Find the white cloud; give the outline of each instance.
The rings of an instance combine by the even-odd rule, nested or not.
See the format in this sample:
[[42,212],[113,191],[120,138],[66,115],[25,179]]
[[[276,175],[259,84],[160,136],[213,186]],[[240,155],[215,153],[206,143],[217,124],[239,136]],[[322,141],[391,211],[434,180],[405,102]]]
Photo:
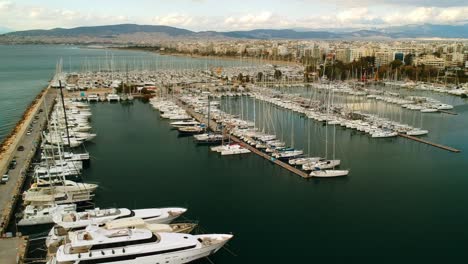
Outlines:
[[325,1],[319,0],[296,0],[308,4],[314,4],[316,5],[325,4],[343,7],[360,7],[364,6],[368,7],[383,6],[381,5],[399,7],[405,6],[416,7],[449,7],[466,6],[466,0],[329,0]]
[[[228,11],[227,15],[193,15],[188,12],[169,13],[161,16],[147,17],[139,15],[135,16],[129,16],[114,12],[110,14],[96,11],[82,12],[75,10],[59,8],[48,9],[42,6],[28,6],[13,4],[13,2],[0,0],[0,25],[19,30],[37,28],[71,27],[115,24],[124,23],[153,24],[173,26],[198,31],[212,30],[223,31],[235,30],[293,28],[339,28],[343,27],[366,28],[382,27],[399,25],[428,23],[437,24],[456,24],[467,23],[468,6],[454,7],[411,7],[407,6],[384,9],[365,6],[358,6],[350,8],[343,6],[331,12],[316,12],[309,16],[299,17],[281,12],[274,12],[267,10],[256,12],[234,13]],[[305,8],[315,0],[299,0],[305,2]],[[345,0],[329,0],[330,4]],[[358,4],[371,0],[357,0]],[[382,0],[374,0],[378,2],[390,2]],[[403,0],[396,0],[403,3]]]
[[468,7],[455,7],[447,8],[425,7],[419,7],[407,13],[397,12],[384,16],[383,19],[388,25],[394,25],[417,24],[425,23],[438,24],[451,24],[466,23],[468,11]]
[[4,11],[8,11],[12,9],[14,6],[14,4],[10,1],[0,1],[0,12]]
[[289,26],[293,24],[291,20],[277,14],[275,14],[269,11],[264,11],[257,13],[251,13],[243,14],[235,16],[230,16],[225,19],[223,24],[226,29],[231,29],[240,30],[257,28],[284,28]]
[[153,18],[152,21],[155,24],[171,26],[180,26],[178,27],[184,26],[188,26],[192,25],[192,22],[194,22],[194,18],[185,14],[173,13],[163,16],[158,16]]

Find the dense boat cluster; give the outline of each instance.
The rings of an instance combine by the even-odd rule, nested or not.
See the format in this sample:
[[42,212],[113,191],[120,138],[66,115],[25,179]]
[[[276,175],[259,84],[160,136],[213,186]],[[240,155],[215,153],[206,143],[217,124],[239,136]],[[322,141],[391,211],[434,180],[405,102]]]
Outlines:
[[[304,155],[304,151],[290,146],[285,142],[278,139],[276,135],[267,133],[257,125],[255,114],[255,105],[262,103],[292,111],[326,125],[334,130],[338,127],[353,129],[368,134],[373,138],[382,138],[395,137],[401,134],[411,136],[422,136],[430,132],[422,127],[422,114],[420,127],[402,123],[400,110],[400,122],[386,116],[386,112],[374,114],[350,107],[349,97],[360,97],[369,102],[378,101],[389,104],[399,105],[403,109],[416,110],[422,113],[430,113],[453,109],[452,105],[445,104],[429,97],[417,96],[403,96],[399,93],[361,86],[356,88],[352,83],[343,83],[325,82],[306,85],[300,84],[294,84],[286,85],[286,90],[263,87],[259,85],[247,85],[247,93],[241,89],[236,92],[229,91],[203,92],[199,90],[188,89],[178,96],[167,99],[163,97],[152,98],[151,104],[161,112],[161,117],[171,120],[171,125],[181,133],[194,135],[195,141],[203,141],[221,145],[210,148],[224,155],[242,154],[251,152],[239,144],[231,141],[231,137],[226,137],[227,133],[234,136],[270,156],[272,160],[277,159],[281,160],[308,172],[311,176],[322,177],[344,176],[348,174],[349,170],[337,170],[341,163],[339,159],[328,159],[328,153],[323,157],[309,157]],[[230,97],[235,96],[240,98],[249,97],[253,100],[253,122],[242,115],[233,115],[220,110],[220,103],[217,99],[224,96]],[[312,88],[312,92],[305,95],[287,90],[295,88]],[[214,122],[209,125],[201,123],[193,119],[194,115],[198,115],[208,122]],[[273,122],[266,112],[266,116],[262,117],[263,122],[269,119]],[[188,114],[187,109],[191,109],[192,113]],[[208,132],[208,128],[212,128],[213,132]],[[240,109],[248,112],[248,109]]]
[[369,134],[373,138],[395,137],[400,133],[405,133],[409,135],[421,135],[426,134],[429,132],[420,128],[415,128],[407,124],[403,124],[399,122],[383,117],[346,108],[345,105],[334,100],[335,89],[328,89],[326,93],[308,99],[299,95],[291,94],[283,94],[270,89],[258,88],[253,95],[257,100],[265,101],[279,107],[293,111],[304,115],[319,122],[324,122],[329,125],[338,125]]
[[83,182],[82,172],[90,163],[90,156],[85,149],[85,142],[93,140],[97,135],[91,132],[90,119],[92,115],[88,104],[69,100],[58,100],[49,116],[48,125],[42,136],[40,162],[32,167],[32,184],[23,194],[23,211],[19,217],[18,226],[53,225],[46,237],[47,257],[48,264],[83,263],[112,263],[136,258],[144,263],[185,263],[211,255],[220,249],[233,237],[229,234],[190,235],[198,224],[188,222],[173,222],[188,210],[180,207],[135,209],[121,208],[94,208],[92,201],[98,185]]
[[412,89],[423,91],[429,91],[448,94],[458,96],[464,96],[468,95],[468,87],[466,84],[462,87],[458,87],[452,88],[446,85],[429,83],[420,82],[414,83],[416,82],[391,81],[387,81],[384,85],[394,86],[403,88]]
[[[221,102],[211,99],[211,95],[198,95],[190,94],[177,98],[184,107],[173,101],[162,98],[154,98],[151,103],[153,107],[161,111],[161,117],[171,118],[179,118],[178,116],[183,115],[184,121],[173,122],[171,125],[184,123],[191,124],[186,127],[178,127],[179,132],[186,133],[188,127],[190,127],[190,132],[194,134],[206,132],[203,135],[194,135],[196,142],[210,137],[218,139],[210,142],[216,145],[210,149],[223,155],[233,155],[250,153],[251,151],[240,144],[231,141],[231,136],[238,138],[253,147],[265,153],[270,156],[272,160],[278,159],[293,166],[297,166],[306,171],[313,177],[335,177],[348,175],[349,171],[335,169],[341,164],[340,160],[317,157],[306,157],[303,150],[296,149],[287,145],[286,143],[278,139],[276,135],[267,133],[259,129],[254,122],[240,118],[235,115],[229,114],[219,108]],[[191,109],[195,115],[200,115],[206,120],[210,122],[210,126],[206,124],[199,124],[197,121],[191,120],[184,108]],[[209,127],[215,132],[208,132],[207,127]]]

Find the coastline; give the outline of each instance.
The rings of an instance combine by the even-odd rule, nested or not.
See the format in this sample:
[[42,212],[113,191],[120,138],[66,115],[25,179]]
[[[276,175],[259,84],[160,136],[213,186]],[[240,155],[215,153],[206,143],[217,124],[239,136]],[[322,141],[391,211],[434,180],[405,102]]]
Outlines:
[[209,56],[197,54],[189,54],[177,52],[162,52],[154,50],[147,50],[143,48],[139,48],[117,47],[107,47],[103,49],[115,50],[119,50],[138,51],[143,52],[156,53],[163,56],[172,56],[183,57],[194,58],[207,59],[205,58],[219,59],[235,61],[247,61],[262,64],[267,64],[290,65],[301,65],[300,63],[296,62],[285,61],[277,60],[262,60],[250,57],[226,56],[217,55]]

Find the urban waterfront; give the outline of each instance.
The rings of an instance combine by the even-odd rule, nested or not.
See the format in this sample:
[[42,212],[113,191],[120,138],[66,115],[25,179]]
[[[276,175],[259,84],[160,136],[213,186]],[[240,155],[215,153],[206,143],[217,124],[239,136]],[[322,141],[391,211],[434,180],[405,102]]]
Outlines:
[[2,114],[0,120],[0,140],[4,139],[19,120],[23,112],[40,91],[46,87],[54,75],[58,62],[62,58],[64,70],[70,72],[91,70],[124,71],[128,68],[132,69],[153,67],[179,68],[191,67],[193,68],[217,65],[224,65],[229,66],[246,64],[237,60],[218,60],[203,58],[191,58],[176,56],[161,56],[154,53],[137,51],[88,48],[69,45],[0,45],[0,57],[3,61],[0,65],[0,110]]
[[[221,157],[205,146],[197,146],[191,137],[182,137],[148,104],[137,100],[132,103],[91,103],[93,131],[99,135],[85,146],[92,157],[91,166],[82,173],[84,181],[99,184],[94,201],[97,206],[138,208],[180,206],[188,208],[186,218],[198,221],[203,231],[210,233],[232,233],[236,236],[227,246],[237,257],[224,250],[209,258],[216,263],[308,263],[312,261],[324,261],[331,262],[356,261],[368,258],[381,259],[390,255],[400,262],[410,261],[439,262],[438,256],[451,261],[465,258],[468,232],[464,226],[468,219],[468,214],[465,209],[468,165],[468,143],[465,138],[468,133],[468,105],[466,100],[448,95],[438,95],[438,100],[454,104],[457,115],[449,115],[440,113],[424,115],[424,127],[432,131],[425,138],[461,149],[461,153],[455,154],[401,138],[379,139],[336,126],[336,154],[343,160],[342,167],[351,169],[350,177],[331,179],[303,179],[253,154],[239,156]],[[294,137],[294,146],[313,156],[323,155],[325,126],[295,113],[268,105],[263,109],[275,117],[275,133],[290,145]],[[241,115],[240,105],[244,103],[245,116],[253,120],[253,99],[245,97],[222,98],[222,110]],[[403,111],[406,120],[412,120],[415,113],[385,106],[388,112]],[[257,121],[262,115],[260,103],[256,101]],[[32,99],[39,89],[28,90]],[[334,126],[328,126],[329,137],[334,131]],[[47,229],[34,228],[34,232],[41,233]],[[102,56],[103,50],[89,50]],[[26,106],[29,102],[23,96],[15,98],[24,100]],[[423,93],[430,97],[434,93]]]

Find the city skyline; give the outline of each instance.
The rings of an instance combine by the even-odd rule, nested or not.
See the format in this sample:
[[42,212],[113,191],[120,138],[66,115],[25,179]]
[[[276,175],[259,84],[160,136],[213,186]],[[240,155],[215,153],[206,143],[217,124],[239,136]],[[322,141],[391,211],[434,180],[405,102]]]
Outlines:
[[64,2],[53,0],[40,1],[20,0],[16,1],[0,0],[0,30],[9,31],[35,29],[49,29],[58,27],[69,28],[81,26],[91,26],[130,23],[173,26],[196,31],[216,30],[217,31],[246,30],[262,28],[280,29],[285,28],[323,29],[352,28],[379,28],[411,24],[420,24],[429,23],[433,24],[456,25],[468,23],[465,15],[468,11],[468,4],[464,1],[455,0],[451,1],[414,1],[400,0],[394,1],[380,0],[374,1],[362,0],[356,1],[334,0],[325,3],[314,0],[295,0],[287,2],[274,0],[270,1],[261,0],[242,5],[238,2],[232,1],[223,1],[222,9],[215,0],[178,0],[170,2],[141,0],[132,2],[118,1],[97,1]]

